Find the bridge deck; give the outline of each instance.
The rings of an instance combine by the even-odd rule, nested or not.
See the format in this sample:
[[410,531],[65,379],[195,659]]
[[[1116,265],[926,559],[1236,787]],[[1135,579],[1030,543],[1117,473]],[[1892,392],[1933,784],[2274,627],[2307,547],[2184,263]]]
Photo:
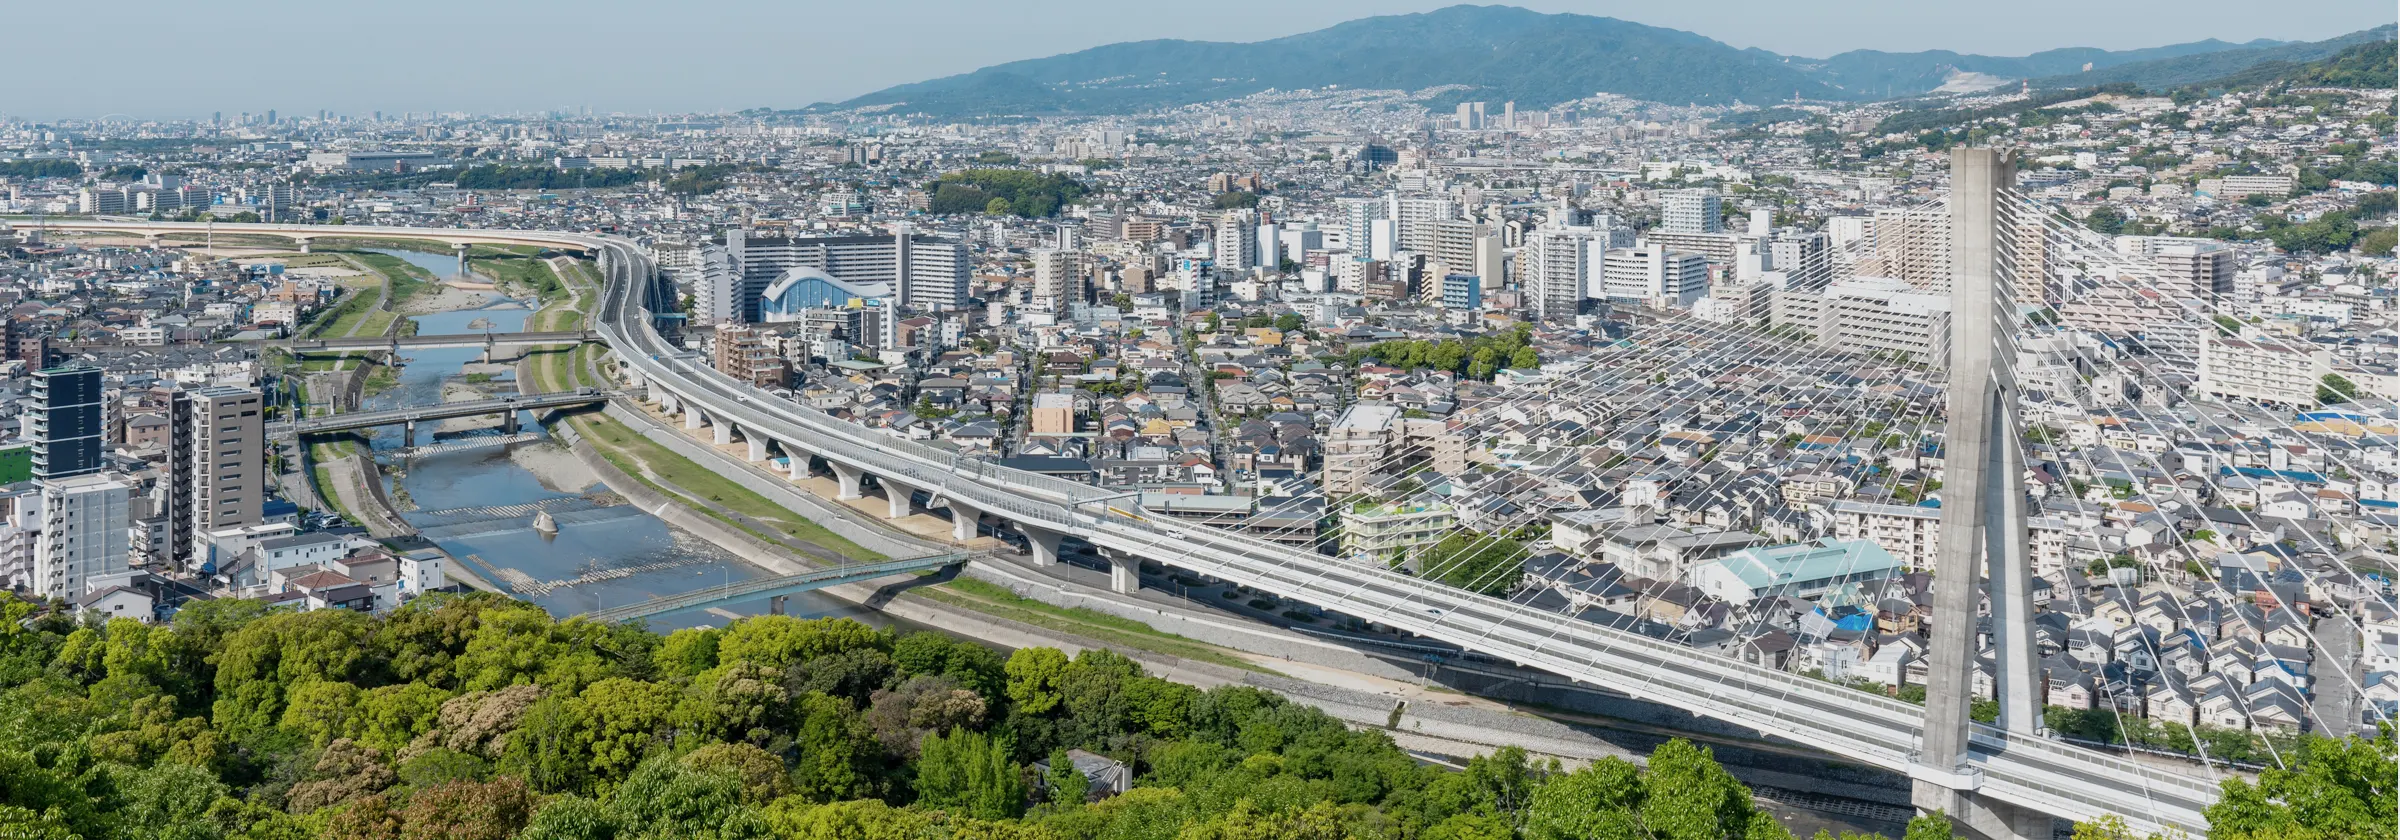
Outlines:
[[589,612],[579,617],[598,622],[611,623],[650,617],[668,613],[805,592],[841,584],[934,570],[965,562],[967,555],[953,553],[878,562],[836,566],[789,576],[757,579],[651,599],[647,601]]

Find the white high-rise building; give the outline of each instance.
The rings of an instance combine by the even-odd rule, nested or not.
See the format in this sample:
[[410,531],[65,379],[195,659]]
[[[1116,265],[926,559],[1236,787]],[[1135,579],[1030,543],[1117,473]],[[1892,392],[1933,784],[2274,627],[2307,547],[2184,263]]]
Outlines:
[[1371,255],[1373,247],[1373,222],[1382,217],[1388,207],[1385,202],[1369,198],[1344,198],[1336,200],[1342,212],[1343,236],[1342,247],[1357,255],[1364,256]]
[[1308,262],[1309,254],[1326,248],[1323,232],[1310,222],[1300,222],[1295,225],[1281,229],[1279,233],[1282,257],[1304,265]]
[[1220,217],[1214,231],[1214,265],[1221,273],[1240,274],[1258,266],[1258,226],[1255,212],[1244,210],[1230,210]]
[[1708,294],[1707,260],[1697,253],[1675,251],[1653,244],[1607,251],[1602,259],[1603,296],[1610,300],[1637,303],[1655,308],[1686,308]]
[[2239,400],[2257,401],[2308,409],[2318,406],[2317,391],[2325,376],[2333,372],[2331,352],[2313,345],[2289,345],[2280,342],[2254,341],[2216,337],[2201,343],[2199,389],[2207,393]]
[[1077,252],[1045,249],[1034,253],[1035,261],[1032,296],[1035,307],[1054,312],[1063,312],[1071,301],[1081,300],[1083,296],[1083,271],[1081,254]]
[[1689,189],[1669,192],[1663,196],[1661,229],[1666,233],[1685,234],[1710,234],[1723,232],[1721,198],[1715,191],[1703,189]]
[[88,578],[125,571],[129,563],[130,486],[105,474],[91,473],[44,481],[41,499],[42,523],[34,551],[31,591],[37,595],[70,599],[84,595]]
[[706,326],[738,322],[742,313],[741,274],[725,248],[714,243],[697,248],[689,265],[671,272],[679,288],[692,297],[694,301],[690,318],[694,326]]
[[1281,234],[1279,225],[1273,222],[1266,222],[1259,225],[1255,239],[1258,250],[1258,265],[1271,271],[1279,271],[1283,257]]
[[1525,298],[1530,318],[1550,320],[1570,319],[1579,313],[1586,294],[1592,229],[1583,227],[1545,226],[1528,232],[1522,254]]
[[1435,223],[1456,219],[1458,215],[1458,206],[1446,197],[1434,196],[1403,196],[1397,192],[1387,194],[1386,216],[1392,220],[1396,241],[1395,250],[1406,250],[1429,254],[1434,251]]
[[971,263],[963,240],[912,232],[907,225],[898,225],[891,234],[778,237],[755,236],[743,229],[726,230],[723,243],[739,275],[739,314],[744,321],[755,321],[765,289],[794,267],[813,267],[845,282],[860,284],[890,283],[898,291],[899,304],[926,312],[962,308],[968,300]]

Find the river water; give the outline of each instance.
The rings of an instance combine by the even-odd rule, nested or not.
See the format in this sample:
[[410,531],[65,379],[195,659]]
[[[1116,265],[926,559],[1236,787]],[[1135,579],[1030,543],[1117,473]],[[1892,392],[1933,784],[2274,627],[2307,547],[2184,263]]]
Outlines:
[[[614,495],[528,416],[520,416],[520,439],[507,439],[495,419],[463,419],[419,427],[416,451],[408,450],[398,427],[375,429],[370,440],[385,474],[385,489],[407,520],[477,576],[560,617],[762,576],[766,572],[687,532],[672,527]],[[515,392],[513,366],[480,365],[481,349],[408,349],[397,386],[365,398],[366,409],[442,403],[445,391],[477,386],[496,394]],[[413,317],[420,335],[518,331],[532,313],[524,303],[494,294],[479,307]],[[838,615],[886,625],[880,614],[815,592],[790,597],[786,613],[802,617]],[[722,624],[735,615],[765,614],[768,605],[764,600],[711,610],[689,611],[650,618],[656,630]],[[450,254],[383,250],[440,277],[454,273],[457,264]],[[547,538],[531,528],[536,511],[548,510],[561,526],[558,534]]]

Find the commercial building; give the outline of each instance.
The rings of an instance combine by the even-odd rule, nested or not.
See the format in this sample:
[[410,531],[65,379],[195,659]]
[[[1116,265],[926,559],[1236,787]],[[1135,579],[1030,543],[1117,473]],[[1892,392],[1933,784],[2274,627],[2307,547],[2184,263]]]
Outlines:
[[739,272],[742,320],[757,320],[759,303],[768,287],[792,268],[809,267],[851,284],[890,284],[899,305],[917,310],[936,311],[960,308],[967,302],[971,265],[964,242],[954,238],[913,233],[903,224],[890,235],[853,235],[780,237],[756,236],[743,229],[726,230],[723,243]]
[[388,151],[336,151],[332,152],[310,152],[304,162],[304,166],[319,173],[366,171],[388,171],[401,172],[444,164],[446,160],[434,152]]
[[1822,539],[1804,543],[1750,548],[1692,566],[1685,583],[1728,604],[1741,605],[1766,597],[1819,598],[1848,585],[1888,578],[1901,570],[1900,562],[1876,544],[1865,540]]
[[2299,408],[2317,407],[2317,388],[2332,370],[2332,353],[2322,348],[2218,337],[2213,337],[2201,343],[2199,389],[2207,393],[2232,399],[2264,402]]
[[894,293],[889,283],[862,283],[845,281],[814,267],[797,267],[787,271],[762,292],[759,303],[760,321],[764,323],[786,323],[804,320],[805,314],[815,310],[889,306]]

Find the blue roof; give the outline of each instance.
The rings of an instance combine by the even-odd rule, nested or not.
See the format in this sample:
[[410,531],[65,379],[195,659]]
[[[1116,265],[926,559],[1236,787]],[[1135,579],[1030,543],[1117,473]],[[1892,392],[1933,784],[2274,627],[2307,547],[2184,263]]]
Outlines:
[[[2322,483],[2326,480],[2317,473],[2309,471],[2285,470],[2277,470],[2249,467],[2236,467],[2229,470],[2251,478],[2266,478],[2273,477],[2301,483]],[[2221,474],[2228,471],[2221,469]]]
[[1900,561],[1872,541],[1820,539],[1810,542],[1743,549],[1712,562],[1720,564],[1755,592],[1778,586],[1839,579],[1877,577],[1900,568]]

